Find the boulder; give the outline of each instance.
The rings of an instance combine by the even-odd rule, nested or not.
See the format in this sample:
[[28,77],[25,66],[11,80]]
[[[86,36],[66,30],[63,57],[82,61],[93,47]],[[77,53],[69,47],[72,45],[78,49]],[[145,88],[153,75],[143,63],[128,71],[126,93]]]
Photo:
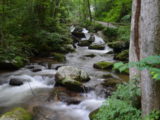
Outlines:
[[114,59],[122,61],[128,61],[129,55],[129,51],[127,50],[125,50],[117,54],[115,54]]
[[59,101],[64,102],[70,105],[71,104],[79,104],[83,99],[84,101],[84,96],[79,93],[72,91],[69,90],[63,87],[55,87],[51,93],[50,98],[49,96],[49,100]]
[[105,49],[105,44],[93,43],[89,46],[89,50],[90,49],[103,50]]
[[112,69],[112,68],[114,64],[113,62],[101,61],[102,62],[98,62],[93,65],[94,68],[99,69]]
[[103,86],[108,87],[114,87],[118,84],[122,83],[123,81],[119,79],[113,78],[109,78],[105,80],[104,81],[102,84]]
[[9,84],[9,85],[14,86],[19,86],[23,85],[23,81],[19,79],[13,78],[14,79],[10,79]]
[[96,55],[92,53],[90,54],[84,55],[84,57],[87,57],[94,58]]
[[129,49],[129,42],[127,41],[114,41],[116,42],[112,42],[108,43],[108,46],[112,48],[113,48],[114,52],[117,53],[121,52],[123,50]]
[[85,38],[85,33],[83,33],[83,28],[81,27],[77,27],[73,30],[75,31],[72,31],[72,35],[79,38]]
[[89,76],[86,72],[75,67],[69,66],[62,66],[64,67],[60,67],[57,72],[55,76],[57,84],[63,85],[64,86],[71,90],[77,91],[79,92],[84,91],[85,87],[83,84],[83,82],[86,82],[90,80]]
[[0,120],[32,120],[32,115],[24,109],[22,108],[16,108],[14,109],[9,112],[2,114],[2,117],[1,115]]
[[84,40],[79,41],[78,45],[81,46],[89,46],[91,43],[92,42],[86,39],[82,39]]

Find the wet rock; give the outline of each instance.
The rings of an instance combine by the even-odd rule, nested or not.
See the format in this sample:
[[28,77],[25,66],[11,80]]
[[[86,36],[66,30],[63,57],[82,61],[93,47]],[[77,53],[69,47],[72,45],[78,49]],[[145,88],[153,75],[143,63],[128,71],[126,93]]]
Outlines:
[[6,62],[0,62],[0,69],[3,70],[16,70],[20,67],[15,66],[13,63],[5,61]]
[[86,81],[90,80],[89,75],[84,71],[72,66],[62,66],[64,67],[60,67],[57,72],[56,75],[56,79],[59,81],[66,79],[69,79],[81,82],[88,82]]
[[68,104],[79,104],[84,98],[82,95],[76,92],[68,90],[68,89],[61,87],[55,87],[53,90],[53,91],[50,96],[49,99],[49,100],[60,101],[64,102]]
[[109,78],[105,80],[102,84],[103,86],[108,87],[114,87],[118,84],[122,83],[123,81],[119,79],[113,78]]
[[89,46],[89,50],[90,49],[103,50],[105,49],[105,44],[93,43]]
[[81,27],[76,27],[72,33],[73,36],[80,38],[85,38],[85,34],[83,32],[83,28]]
[[124,61],[128,61],[129,55],[129,51],[127,50],[125,50],[121,52],[117,54],[116,53],[114,59]]
[[108,74],[104,74],[103,77],[104,78],[114,78],[114,76],[110,73],[106,73]]
[[43,70],[40,68],[35,68],[31,70],[33,71],[31,72],[39,72]]
[[89,39],[90,42],[94,42],[95,41],[95,37],[94,34],[92,34]]
[[117,53],[121,52],[123,50],[129,49],[129,42],[127,41],[114,41],[116,42],[112,42],[108,43],[108,46],[112,48],[113,48],[114,52]]
[[19,79],[14,78],[9,81],[9,85],[14,86],[19,86],[23,85],[23,81]]
[[32,115],[24,109],[22,108],[16,108],[14,109],[9,112],[3,114],[0,118],[0,120],[32,120]]
[[86,39],[79,41],[78,45],[81,46],[88,46],[92,43],[88,40]]
[[33,116],[34,120],[58,120],[58,116],[56,112],[53,110],[47,107],[41,106],[37,106],[33,108]]
[[115,63],[111,62],[101,61],[102,62],[98,62],[93,65],[94,68],[99,69],[112,69],[112,68],[114,64]]
[[84,55],[84,57],[88,57],[93,58],[97,55],[93,54],[87,54],[89,55]]
[[74,90],[79,92],[83,92],[86,88],[83,84],[83,82],[86,82],[90,80],[89,76],[86,72],[75,67],[69,66],[62,66],[64,67],[60,67],[57,72],[55,76],[57,84],[58,84],[62,85],[71,90]]

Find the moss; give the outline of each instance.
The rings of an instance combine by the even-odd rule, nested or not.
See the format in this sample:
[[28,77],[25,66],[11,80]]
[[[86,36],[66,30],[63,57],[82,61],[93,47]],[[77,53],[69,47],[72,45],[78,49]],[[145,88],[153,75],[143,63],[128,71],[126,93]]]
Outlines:
[[32,120],[32,115],[24,109],[22,108],[18,108],[20,107],[16,108],[12,110],[11,111],[4,114],[0,117],[0,120]]
[[124,61],[128,61],[129,53],[129,51],[127,50],[125,50],[123,51],[118,54],[116,54],[114,58],[118,60]]
[[66,59],[64,54],[60,53],[53,53],[52,56],[53,54],[53,58],[59,62],[64,62]]
[[108,43],[108,46],[114,49],[114,52],[118,53],[122,51],[123,50],[125,50],[129,48],[129,42],[127,41],[114,41],[116,42],[112,42]]
[[122,83],[122,81],[118,79],[114,78],[110,78],[106,80],[105,80],[103,84],[103,85],[107,87],[110,86],[116,86],[118,84]]
[[90,49],[103,50],[105,49],[105,45],[101,44],[103,45],[99,44],[92,44],[89,46],[89,50]]
[[102,62],[95,63],[93,66],[94,68],[99,69],[111,69],[112,68],[114,63],[112,62],[100,61]]

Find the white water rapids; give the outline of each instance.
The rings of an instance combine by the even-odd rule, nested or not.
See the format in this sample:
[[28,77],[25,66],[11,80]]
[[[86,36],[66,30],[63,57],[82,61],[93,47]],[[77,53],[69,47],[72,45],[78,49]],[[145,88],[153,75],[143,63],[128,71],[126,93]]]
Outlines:
[[[81,94],[83,95],[85,99],[83,100],[78,104],[72,104],[68,105],[64,102],[58,101],[45,102],[44,106],[54,110],[55,111],[61,114],[57,120],[89,120],[89,113],[95,110],[101,106],[104,101],[103,88],[99,89],[98,85],[104,80],[99,77],[100,76],[106,73],[106,71],[100,71],[93,68],[93,64],[99,61],[107,60],[108,61],[113,61],[113,56],[106,53],[112,50],[106,45],[106,46],[105,50],[89,50],[88,47],[79,47],[77,46],[76,52],[72,53],[66,54],[67,62],[63,64],[77,67],[84,70],[90,74],[91,80],[85,85],[91,86],[95,86],[95,90],[85,93]],[[32,100],[34,97],[41,96],[44,91],[48,92],[53,90],[53,88],[55,84],[55,76],[56,70],[52,68],[50,69],[47,67],[40,65],[36,64],[32,64],[14,72],[5,73],[0,75],[0,108],[3,107],[9,107],[13,105],[22,105],[27,103],[28,101],[32,103]],[[11,78],[15,78],[24,80],[24,84],[20,86],[11,86],[9,85],[9,81]],[[37,68],[41,68],[41,72],[33,72],[31,71],[33,70],[28,67],[33,66]],[[95,35],[96,40],[94,41],[99,42],[104,42],[103,39]],[[92,58],[88,57],[85,57],[85,55],[93,54],[96,56]],[[87,34],[89,32],[85,29],[82,30]],[[73,27],[72,30],[74,29]]]

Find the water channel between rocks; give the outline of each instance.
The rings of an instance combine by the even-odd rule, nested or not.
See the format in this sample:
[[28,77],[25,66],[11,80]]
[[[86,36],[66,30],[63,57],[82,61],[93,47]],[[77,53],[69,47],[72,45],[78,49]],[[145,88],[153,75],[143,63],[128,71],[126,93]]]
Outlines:
[[[0,108],[2,113],[13,107],[22,106],[30,110],[35,106],[39,107],[35,107],[36,115],[35,120],[46,120],[39,117],[44,115],[41,114],[45,114],[45,116],[51,116],[47,120],[89,120],[89,113],[95,110],[101,106],[105,99],[108,89],[103,87],[101,84],[104,79],[101,77],[108,72],[106,71],[98,70],[93,68],[93,64],[100,61],[109,61],[114,62],[112,54],[106,54],[113,49],[111,49],[106,45],[104,50],[91,50],[86,47],[81,47],[77,46],[76,51],[72,53],[66,54],[66,59],[67,59],[65,63],[55,64],[52,65],[51,68],[48,68],[47,64],[42,64],[34,63],[16,71],[0,74]],[[57,70],[55,68],[58,66],[64,66],[62,65],[73,66],[79,68],[87,72],[91,78],[91,80],[84,84],[88,87],[95,88],[88,92],[82,93],[78,93],[74,95],[80,99],[80,102],[76,104],[69,104],[62,100],[49,99],[50,94],[54,91],[53,88],[55,88],[55,75]],[[9,80],[15,78],[24,80],[24,84],[20,86],[9,86]],[[99,36],[95,35],[96,41],[98,42],[103,40]],[[42,71],[33,72],[33,68],[40,69]],[[92,53],[93,57],[89,57]],[[83,31],[87,34],[86,30]],[[63,94],[61,97],[63,100]],[[64,89],[63,87],[59,89]],[[115,73],[114,76],[119,77],[115,75]],[[65,94],[65,89],[64,92]],[[73,93],[68,93],[71,94]]]

